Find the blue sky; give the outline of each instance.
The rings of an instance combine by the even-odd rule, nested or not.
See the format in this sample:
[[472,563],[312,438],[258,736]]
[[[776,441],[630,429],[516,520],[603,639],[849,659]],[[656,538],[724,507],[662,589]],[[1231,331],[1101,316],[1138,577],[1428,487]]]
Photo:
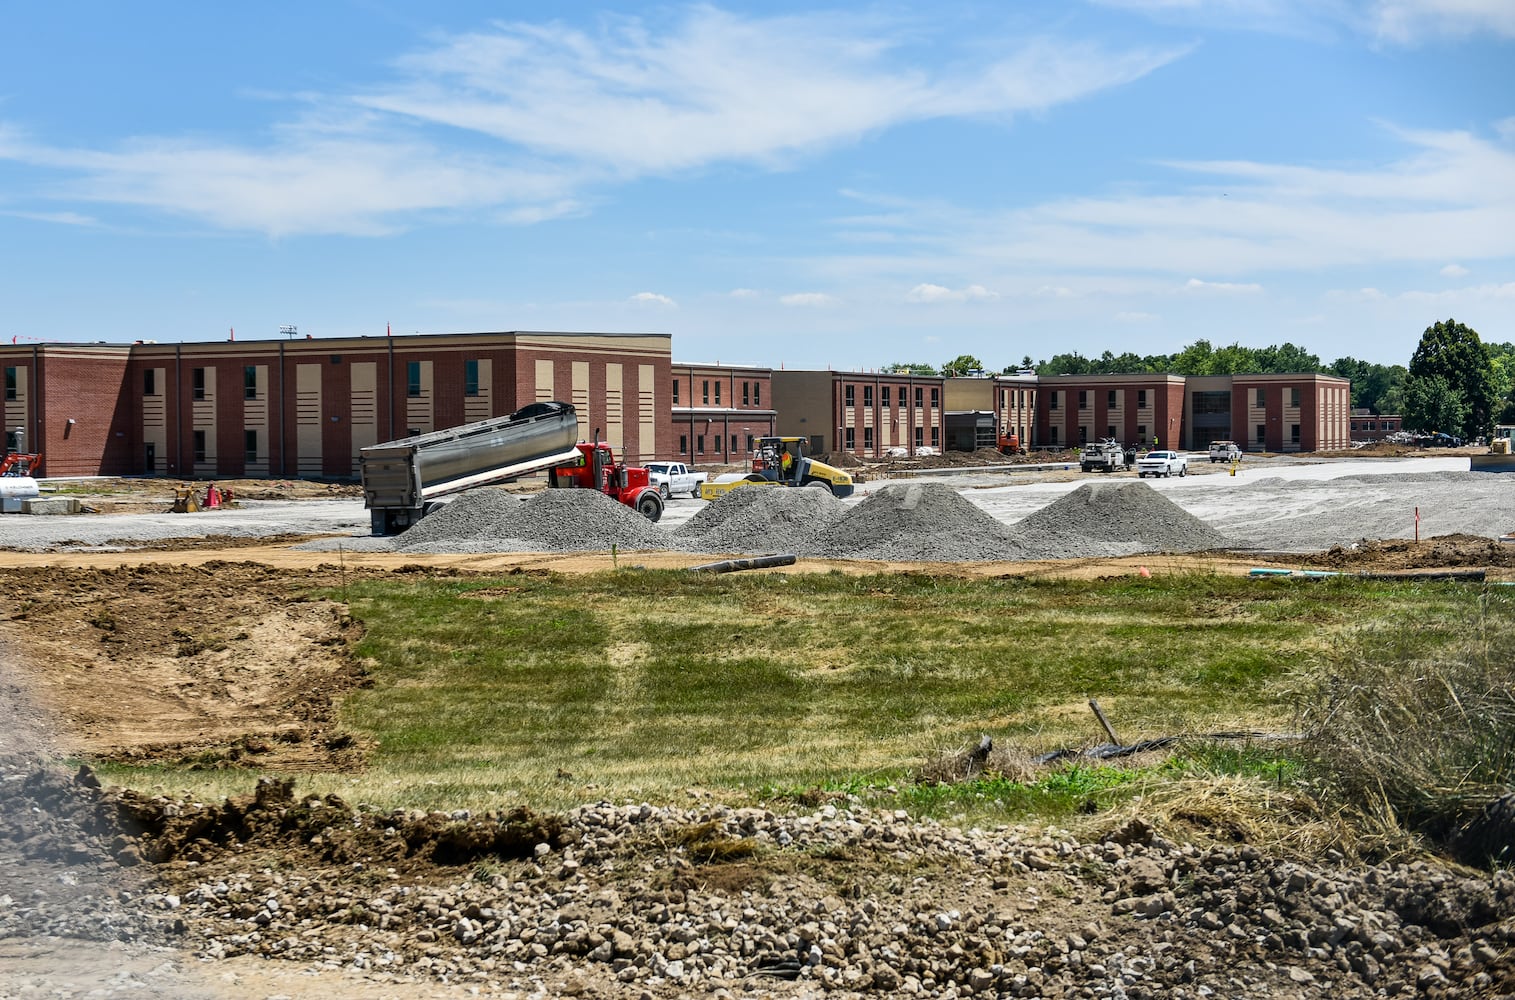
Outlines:
[[1425,326],[1453,316],[1492,341],[1515,340],[1515,0],[1077,0],[917,4],[406,3],[363,0],[245,5],[91,2],[0,5],[0,339],[88,341],[271,339],[285,323],[318,337],[527,329],[671,332],[677,360],[851,369],[972,354],[996,368],[1065,351],[1168,353],[1199,339],[1256,346],[1293,341],[1323,356],[1406,364]]

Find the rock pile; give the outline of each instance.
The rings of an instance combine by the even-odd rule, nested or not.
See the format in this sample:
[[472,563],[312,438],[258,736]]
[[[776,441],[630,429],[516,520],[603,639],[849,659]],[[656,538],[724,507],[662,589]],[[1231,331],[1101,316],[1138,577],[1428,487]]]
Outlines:
[[420,521],[394,540],[395,549],[411,552],[480,553],[522,551],[599,551],[615,547],[625,550],[657,550],[670,548],[670,533],[655,526],[638,512],[597,491],[581,489],[547,489],[523,499],[500,490],[486,488],[467,491]]
[[1027,559],[1005,525],[975,506],[955,490],[940,483],[891,484],[872,493],[819,533],[802,554],[831,557],[896,561],[966,561]]
[[[298,799],[287,784],[265,781],[257,794],[218,805],[89,791],[87,784],[30,796],[50,783],[25,777],[19,799],[35,813],[67,799],[67,816],[128,817],[143,827],[123,840],[161,876],[159,888],[105,902],[151,927],[173,929],[206,960],[248,953],[293,961],[313,970],[342,968],[476,985],[483,993],[660,997],[767,993],[794,981],[786,995],[955,997],[1278,996],[1335,997],[1501,995],[1515,987],[1515,876],[1473,876],[1425,862],[1380,866],[1306,865],[1273,857],[1250,845],[1206,847],[1168,842],[1138,819],[1092,842],[1003,828],[965,831],[848,801],[792,814],[706,803],[687,808],[597,803],[542,822],[520,812],[485,815],[352,809],[333,797]],[[48,925],[46,907],[0,899],[0,934]]]
[[1086,484],[1011,526],[1011,536],[1028,559],[1105,557],[1154,552],[1181,553],[1231,548],[1236,544],[1143,482]]
[[844,514],[843,505],[828,490],[817,488],[756,487],[739,487],[711,502],[672,532],[679,546],[688,551],[720,553],[749,553],[797,552],[808,548],[815,537]]

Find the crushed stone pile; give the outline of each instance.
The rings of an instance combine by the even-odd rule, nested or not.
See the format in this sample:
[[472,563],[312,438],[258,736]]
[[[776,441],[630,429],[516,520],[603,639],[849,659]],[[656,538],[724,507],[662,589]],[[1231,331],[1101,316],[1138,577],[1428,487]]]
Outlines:
[[1010,530],[1016,545],[1031,559],[1110,557],[1152,552],[1195,552],[1235,547],[1235,542],[1183,509],[1143,482],[1112,484],[1086,484],[1016,523]]
[[761,554],[779,552],[794,552],[809,545],[818,533],[844,515],[844,506],[827,490],[816,488],[757,487],[738,488],[711,502],[672,533],[681,549],[694,552]]
[[980,561],[1028,559],[1011,535],[1009,528],[971,503],[955,490],[940,483],[891,484],[871,494],[836,521],[825,527],[799,554],[829,557],[894,561]]
[[614,547],[627,550],[659,550],[672,548],[670,532],[659,528],[636,511],[595,490],[547,489],[523,499],[501,491],[486,488],[465,492],[406,531],[395,541],[395,549],[408,552],[473,553],[528,551],[600,551]]

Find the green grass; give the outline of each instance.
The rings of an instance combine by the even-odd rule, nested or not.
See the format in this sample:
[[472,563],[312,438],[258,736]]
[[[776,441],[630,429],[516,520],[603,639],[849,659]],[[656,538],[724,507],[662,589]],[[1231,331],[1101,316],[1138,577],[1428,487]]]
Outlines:
[[[894,802],[924,813],[1058,814],[1119,798],[1131,772],[1108,767],[1059,771],[1026,785],[997,779],[950,787],[915,785],[909,775],[925,759],[975,743],[982,732],[1032,753],[1105,741],[1085,703],[1097,697],[1123,740],[1226,728],[1289,729],[1299,679],[1320,674],[1338,647],[1437,650],[1463,631],[1477,592],[1459,585],[1347,580],[1308,583],[1180,574],[1079,581],[816,574],[709,577],[678,572],[624,571],[593,575],[366,579],[350,583],[344,594],[367,633],[353,651],[369,668],[373,686],[353,693],[342,708],[343,727],[373,739],[377,748],[362,775],[302,775],[301,787],[385,806],[486,807],[507,800],[550,809],[597,798],[679,802],[689,787],[737,800],[786,795],[778,789],[895,789]],[[1165,776],[1188,776],[1202,769],[1292,781],[1286,763],[1217,751],[1179,755]],[[176,786],[187,775],[154,776],[154,781]]]

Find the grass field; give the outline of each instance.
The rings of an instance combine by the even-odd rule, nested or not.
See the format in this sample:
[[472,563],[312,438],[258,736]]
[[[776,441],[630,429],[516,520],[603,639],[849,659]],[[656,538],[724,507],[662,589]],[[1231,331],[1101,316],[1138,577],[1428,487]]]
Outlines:
[[[1000,810],[1008,817],[1068,807],[1093,793],[1128,785],[1132,776],[1106,770],[949,790],[919,788],[911,778],[934,757],[975,744],[982,733],[1029,754],[1105,741],[1086,704],[1097,697],[1123,740],[1225,729],[1289,730],[1296,722],[1292,693],[1344,656],[1371,660],[1379,648],[1401,659],[1452,645],[1487,608],[1466,585],[1354,580],[1273,581],[1191,574],[1055,582],[900,575],[753,575],[724,577],[630,570],[589,576],[513,575],[496,578],[401,578],[354,583],[343,595],[368,632],[354,652],[368,665],[374,684],[348,698],[342,723],[376,744],[369,770],[356,776],[302,776],[302,785],[381,805],[479,808],[507,801],[554,809],[591,799],[680,801],[694,788],[731,800],[758,800],[816,788],[893,789],[896,802],[927,812]],[[1244,748],[1229,760],[1209,750],[1168,762],[1157,776],[1179,777],[1197,770],[1284,774],[1277,752]],[[1508,615],[1509,599],[1499,592],[1495,611]]]

